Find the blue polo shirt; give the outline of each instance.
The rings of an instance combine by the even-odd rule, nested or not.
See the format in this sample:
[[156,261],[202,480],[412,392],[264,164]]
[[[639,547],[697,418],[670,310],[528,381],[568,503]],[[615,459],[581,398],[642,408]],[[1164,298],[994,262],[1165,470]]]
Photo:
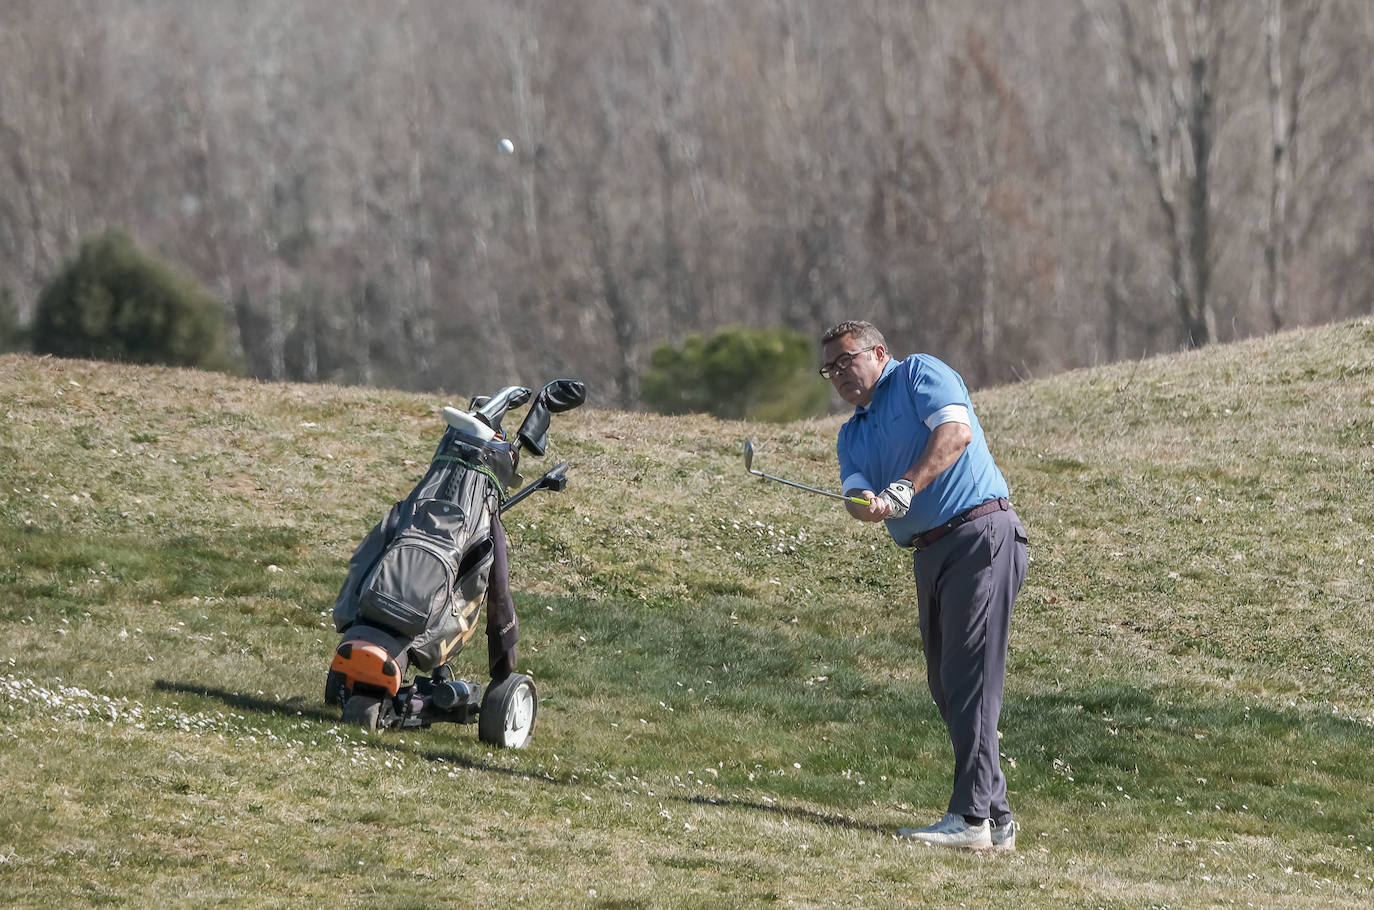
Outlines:
[[924,532],[989,499],[1009,496],[1008,486],[992,458],[963,380],[951,367],[928,354],[914,354],[901,361],[888,360],[867,407],[857,407],[850,419],[841,426],[837,441],[837,452],[842,480],[858,473],[870,482],[870,488],[879,493],[917,461],[933,432],[923,421],[942,407],[958,404],[967,408],[972,439],[957,461],[914,496],[906,517],[886,520],[887,530],[896,542],[905,545],[913,535]]

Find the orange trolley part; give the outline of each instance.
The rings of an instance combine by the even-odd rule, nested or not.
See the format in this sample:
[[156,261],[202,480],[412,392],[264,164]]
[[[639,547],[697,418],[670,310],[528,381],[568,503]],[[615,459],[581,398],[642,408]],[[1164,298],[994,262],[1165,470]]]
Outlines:
[[350,687],[357,682],[379,688],[394,696],[399,692],[401,677],[399,667],[384,648],[364,641],[350,640],[339,644],[329,669],[342,673],[348,681]]

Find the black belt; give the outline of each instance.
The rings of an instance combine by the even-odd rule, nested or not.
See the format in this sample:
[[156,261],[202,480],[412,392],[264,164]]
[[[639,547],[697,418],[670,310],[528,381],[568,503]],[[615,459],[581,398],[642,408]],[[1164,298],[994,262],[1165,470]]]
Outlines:
[[945,523],[915,535],[907,542],[906,546],[918,550],[928,547],[951,531],[965,523],[993,512],[1011,510],[1011,505],[1007,497],[986,501],[959,514]]

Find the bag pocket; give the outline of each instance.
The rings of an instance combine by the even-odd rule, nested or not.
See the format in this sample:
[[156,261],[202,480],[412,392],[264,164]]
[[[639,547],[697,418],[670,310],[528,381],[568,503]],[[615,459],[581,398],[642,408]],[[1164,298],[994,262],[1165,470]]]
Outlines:
[[359,603],[359,618],[410,638],[418,636],[428,628],[432,618],[437,617],[447,607],[454,583],[454,571],[451,562],[442,550],[420,540],[402,538],[391,547],[377,564],[363,590]]
[[458,549],[466,533],[464,512],[455,504],[444,500],[426,499],[408,503],[401,522],[403,529],[377,562],[367,579],[359,598],[359,618],[414,639],[430,628],[450,605],[458,578]]
[[494,561],[494,543],[490,537],[486,537],[469,547],[458,569],[457,589],[460,597],[465,603],[471,603],[481,597],[486,591],[488,585],[490,569]]

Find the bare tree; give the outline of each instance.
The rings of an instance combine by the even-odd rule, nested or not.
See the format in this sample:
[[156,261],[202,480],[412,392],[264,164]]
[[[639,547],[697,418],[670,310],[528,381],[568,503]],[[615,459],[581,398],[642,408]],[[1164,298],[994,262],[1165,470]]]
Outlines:
[[45,279],[77,244],[87,212],[87,199],[110,189],[94,182],[108,156],[101,151],[102,129],[109,123],[110,85],[104,70],[104,49],[109,23],[99,16],[86,20],[37,0],[16,0],[5,7],[6,28],[0,28],[0,54],[6,62],[0,69],[0,164],[9,174],[0,209],[0,240],[6,241],[0,253],[16,263],[14,278],[23,311]]
[[85,235],[117,225],[215,288],[254,375],[475,390],[493,381],[540,381],[552,370],[592,378],[593,400],[633,408],[638,372],[657,343],[731,324],[786,325],[814,334],[842,315],[874,318],[901,349],[927,349],[956,361],[978,383],[1357,313],[1373,296],[1367,264],[1374,163],[1367,140],[1374,113],[1367,75],[1374,20],[1369,4],[1306,0],[1081,0],[1074,4],[1026,4],[1005,0],[780,0],[737,4],[689,0],[514,0],[504,3],[360,0],[261,0],[195,5],[126,0],[11,0],[0,6],[0,276],[25,314],[43,281]]
[[665,309],[671,325],[680,326],[687,324],[688,314],[685,307],[684,270],[684,255],[679,237],[677,196],[679,180],[678,132],[682,105],[683,78],[681,68],[681,38],[671,4],[665,0],[653,0],[652,13],[656,52],[652,58],[653,82],[658,103],[655,131],[655,146],[660,166],[659,195],[661,270],[661,284]]
[[[1293,243],[1293,191],[1299,171],[1298,158],[1306,83],[1312,67],[1313,38],[1326,5],[1318,2],[1295,3],[1290,0],[1268,0],[1265,16],[1265,32],[1270,120],[1271,160],[1269,199],[1264,224],[1265,295],[1271,327],[1276,331],[1284,325],[1288,308],[1286,267]],[[1292,50],[1285,54],[1286,9],[1296,14],[1297,21]]]
[[1156,198],[1163,219],[1170,266],[1170,291],[1175,304],[1183,342],[1190,346],[1204,345],[1218,337],[1212,294],[1212,164],[1217,131],[1215,90],[1226,44],[1225,0],[1154,0],[1154,25],[1141,19],[1139,7],[1125,0],[1115,0],[1115,23],[1107,10],[1098,19],[1103,39],[1118,46],[1135,103],[1122,111],[1122,117],[1153,180]]
[[975,358],[967,368],[977,382],[1013,379],[1014,367],[1007,349],[1016,349],[1026,360],[1034,341],[1027,332],[1032,299],[1044,300],[1051,293],[1044,284],[1051,278],[1053,257],[1045,249],[1046,228],[1037,200],[1047,172],[1037,159],[1023,100],[1011,84],[984,34],[969,28],[960,47],[961,54],[951,60],[947,112],[941,123],[951,151],[946,169],[958,195],[957,223],[965,244],[957,253],[968,279],[965,293],[976,318],[969,321]]
[[399,19],[406,56],[411,65],[406,75],[405,103],[406,151],[407,166],[400,235],[404,250],[400,255],[405,259],[408,276],[401,299],[405,305],[409,340],[418,378],[424,385],[433,385],[434,379],[433,358],[436,352],[436,336],[434,324],[434,289],[431,263],[433,240],[428,223],[426,138],[433,119],[429,85],[425,82],[419,62],[421,56],[416,37],[414,4],[407,0]]

